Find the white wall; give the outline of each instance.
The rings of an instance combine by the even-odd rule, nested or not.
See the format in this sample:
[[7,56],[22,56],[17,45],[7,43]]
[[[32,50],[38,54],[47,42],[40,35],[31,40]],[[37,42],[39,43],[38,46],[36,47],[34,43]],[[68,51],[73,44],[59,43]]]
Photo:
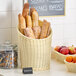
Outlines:
[[[51,26],[53,30],[52,46],[61,45],[72,45],[72,44],[76,45],[76,20],[75,22],[76,18],[76,0],[66,0],[66,16],[58,17],[54,17],[44,18],[45,19],[46,19],[51,22]],[[9,40],[13,43],[17,43],[17,32],[16,27],[18,23],[18,16],[17,18],[18,13],[22,11],[22,8],[23,4],[22,0],[0,0],[0,44],[5,42],[5,40]],[[42,18],[39,19],[43,20],[43,18]]]
[[22,0],[0,0],[0,44],[6,42],[4,41],[9,40],[13,43],[17,43],[17,37],[16,33],[17,35],[16,27],[18,23],[18,18],[17,20],[18,16],[17,18],[18,13],[22,11],[22,8],[23,4]]

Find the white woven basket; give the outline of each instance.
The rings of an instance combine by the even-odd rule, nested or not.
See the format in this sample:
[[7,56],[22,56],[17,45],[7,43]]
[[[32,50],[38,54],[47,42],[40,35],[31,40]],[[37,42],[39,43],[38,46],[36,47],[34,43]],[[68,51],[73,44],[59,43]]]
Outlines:
[[66,67],[69,72],[75,72],[76,74],[76,63],[70,63],[65,60],[64,60]]
[[50,68],[51,54],[51,47],[52,33],[49,35],[50,36],[44,39],[32,39],[27,37],[20,33],[20,32],[17,28],[18,34],[18,49],[19,53],[18,51],[20,61],[21,63],[21,68],[30,67],[34,68],[32,69],[36,71],[45,70],[49,70]]
[[64,55],[54,50],[53,49],[53,54],[56,59],[61,62],[64,63],[65,58],[68,56],[76,56],[76,54],[72,55]]

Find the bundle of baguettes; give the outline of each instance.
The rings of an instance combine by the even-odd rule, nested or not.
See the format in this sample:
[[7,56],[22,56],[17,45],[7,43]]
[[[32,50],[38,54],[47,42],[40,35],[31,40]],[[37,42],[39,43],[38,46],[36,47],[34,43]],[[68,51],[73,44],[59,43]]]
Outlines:
[[45,20],[42,22],[42,26],[39,25],[39,17],[38,13],[35,8],[30,8],[30,11],[29,8],[29,3],[25,3],[24,6],[22,13],[22,16],[20,13],[18,16],[19,24],[18,28],[19,26],[19,31],[24,35],[30,38],[37,39],[41,39],[45,38],[49,36],[51,31],[50,23]]

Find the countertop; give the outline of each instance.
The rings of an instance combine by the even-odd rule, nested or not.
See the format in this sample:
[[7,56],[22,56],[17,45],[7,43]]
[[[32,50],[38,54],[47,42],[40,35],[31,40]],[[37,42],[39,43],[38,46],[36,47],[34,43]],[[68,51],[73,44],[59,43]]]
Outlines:
[[[51,62],[51,66],[50,70],[46,71],[43,71],[39,72],[41,71],[37,72],[33,72],[33,74],[26,74],[28,75],[22,74],[22,70],[20,69],[0,69],[0,74],[1,74],[4,76],[76,76],[76,73],[72,73],[67,71],[65,64],[63,64],[59,62],[54,59],[52,59]],[[1,76],[2,75],[0,75],[0,76]]]

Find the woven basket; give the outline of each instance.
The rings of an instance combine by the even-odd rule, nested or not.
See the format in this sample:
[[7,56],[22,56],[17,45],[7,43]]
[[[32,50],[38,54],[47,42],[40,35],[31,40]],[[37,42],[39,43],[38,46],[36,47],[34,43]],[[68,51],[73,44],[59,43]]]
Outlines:
[[69,72],[73,72],[76,73],[76,63],[70,63],[65,60],[64,60],[66,67]]
[[21,68],[30,67],[32,67],[34,71],[47,70],[51,69],[50,68],[51,54],[51,47],[52,33],[46,38],[44,39],[32,39],[27,37],[20,33],[20,32],[17,28],[18,32],[18,48],[19,52],[17,53],[19,53],[19,57],[21,64]]
[[72,55],[64,55],[60,53],[55,50],[53,50],[53,56],[59,61],[63,63],[64,63],[64,59],[65,60],[67,56],[76,56],[76,54]]

